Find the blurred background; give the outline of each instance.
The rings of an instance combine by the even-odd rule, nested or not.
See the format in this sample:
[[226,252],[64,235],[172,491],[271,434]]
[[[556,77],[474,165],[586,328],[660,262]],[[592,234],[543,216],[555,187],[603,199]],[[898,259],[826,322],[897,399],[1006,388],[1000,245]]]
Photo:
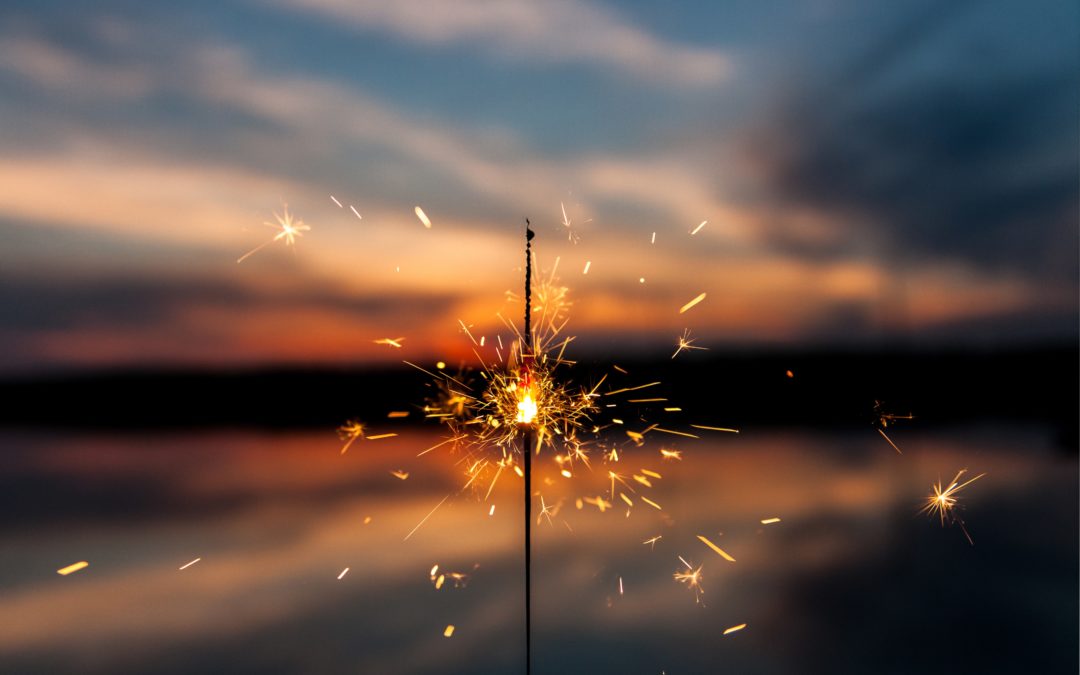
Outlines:
[[[674,422],[739,427],[741,434],[678,440],[683,462],[664,462],[653,445],[630,450],[626,461],[663,473],[659,513],[575,509],[574,498],[605,491],[605,466],[563,483],[550,460],[539,465],[546,497],[563,507],[536,531],[534,644],[536,672],[1076,672],[1078,665],[1078,389],[1080,322],[1080,11],[1074,2],[730,2],[255,0],[228,2],[10,2],[0,8],[0,317],[0,670],[7,672],[512,672],[522,664],[520,482],[502,481],[488,502],[461,490],[462,468],[448,451],[415,456],[441,439],[440,425],[418,423],[428,378],[401,362],[466,368],[493,351],[521,314],[523,218],[534,223],[537,273],[569,288],[574,379],[594,382],[618,364],[629,383],[655,381],[682,408]],[[933,484],[963,470],[987,474],[964,493],[970,535],[916,513]],[[358,444],[342,457],[334,429],[351,417],[398,437]],[[704,565],[704,605],[671,578],[682,556]],[[434,589],[427,572],[436,562],[471,575],[466,587]],[[286,210],[310,228],[291,246],[273,240]],[[878,432],[881,410],[913,417],[888,428],[899,455]],[[720,540],[739,562],[728,565],[695,538]],[[413,538],[401,540],[435,504],[443,504]],[[64,578],[55,570],[82,559],[91,566]],[[698,350],[674,351],[688,329]]]

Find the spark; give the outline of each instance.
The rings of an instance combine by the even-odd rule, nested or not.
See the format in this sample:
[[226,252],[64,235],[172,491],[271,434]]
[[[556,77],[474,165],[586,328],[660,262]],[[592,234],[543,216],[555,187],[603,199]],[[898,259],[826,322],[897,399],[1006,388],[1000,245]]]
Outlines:
[[726,560],[733,563],[736,562],[735,559],[708,539],[701,535],[697,535],[697,538]]
[[185,564],[178,568],[180,570],[184,570],[201,561],[201,557],[199,557]]
[[402,337],[397,337],[395,338],[382,338],[374,340],[373,339],[373,343],[379,345],[386,345],[391,347],[400,349],[402,346],[401,342],[406,338]]
[[942,489],[942,484],[940,480],[932,487],[932,493],[927,497],[925,505],[920,512],[925,513],[931,516],[937,514],[943,527],[947,524],[958,524],[972,546],[973,541],[965,526],[964,522],[956,511],[958,504],[958,493],[968,486],[986,475],[985,473],[976,476],[961,483],[961,479],[968,469],[961,469],[946,488]]
[[587,497],[584,498],[584,503],[596,506],[601,513],[603,513],[608,509],[612,508],[612,504],[604,499],[601,495],[593,498]]
[[732,433],[739,433],[739,429],[708,426],[704,425],[690,424],[691,427],[699,429]]
[[623,579],[620,575],[619,580],[619,592],[620,596],[625,594],[624,593]]
[[895,449],[898,454],[903,454],[899,447],[896,445],[882,429],[878,429],[879,434],[889,443],[889,445]]
[[572,223],[567,214],[564,203],[560,201],[560,206],[562,214],[562,225],[566,228],[568,240],[576,244],[578,239],[572,227]]
[[346,566],[341,572],[336,579],[340,580],[348,573],[350,568]]
[[657,535],[653,537],[642,542],[643,545],[650,545],[653,550],[655,547],[655,543],[661,539],[662,539],[662,535]]
[[883,402],[875,399],[874,406],[875,422],[879,433],[897,453],[903,454],[900,449],[885,432],[884,429],[900,420],[911,420],[915,418],[912,414],[902,415],[885,412],[883,409]]
[[682,455],[680,450],[671,449],[667,449],[661,448],[659,451],[661,455],[664,460],[670,460],[681,461]]
[[422,208],[418,205],[414,207],[414,211],[417,217],[424,226],[425,228],[429,229],[432,227],[432,223]]
[[651,244],[655,244],[656,238],[656,231],[652,232],[651,240]]
[[446,495],[411,531],[404,537],[403,541],[408,540],[430,517],[448,499],[450,495]]
[[542,495],[540,496],[541,504],[541,510],[536,519],[538,526],[545,516],[548,520],[549,525],[553,525],[552,516],[557,514],[559,506],[558,504],[554,505],[547,505]]
[[452,636],[455,630],[455,626],[452,624],[448,624],[443,633],[444,637],[449,638]]
[[700,566],[696,569],[680,556],[678,556],[680,561],[687,567],[687,572],[676,571],[673,575],[675,581],[686,585],[688,589],[693,590],[695,594],[696,603],[701,604],[701,597],[704,591],[701,585],[702,573],[703,566]]
[[728,628],[723,631],[723,635],[726,635],[737,632],[747,627],[748,624],[743,623],[738,625],[734,626]]
[[495,511],[495,504],[492,504],[489,511],[489,516],[493,516]]
[[80,561],[57,570],[57,574],[64,576],[68,575],[88,567],[89,563],[86,561]]
[[587,260],[583,270],[583,275],[587,275],[591,266],[591,260],[588,261]]
[[363,524],[366,525],[370,524],[372,521],[372,517],[370,516],[365,516],[364,521],[363,519]]
[[662,507],[660,505],[644,496],[639,497],[647,504],[658,510],[662,510]]
[[691,332],[689,328],[686,328],[682,336],[676,338],[677,342],[676,343],[677,348],[671,358],[674,359],[682,350],[707,350],[707,347],[701,347],[692,345],[696,339],[691,337]]
[[284,240],[287,246],[294,246],[297,238],[301,236],[303,232],[310,231],[311,227],[299,220],[294,221],[292,216],[288,211],[286,204],[281,215],[274,213],[277,224],[266,222],[262,223],[271,228],[280,230],[273,238],[249,251],[236,260],[238,264],[263,248],[279,240]]
[[794,378],[794,374],[792,370],[791,371],[790,369],[786,371],[786,376],[789,378]]
[[773,517],[760,520],[761,524],[766,525],[781,522],[781,518],[777,517]]
[[410,415],[410,411],[390,411],[387,416],[390,419],[405,418]]
[[357,217],[357,218],[362,220],[362,217],[353,205],[350,205],[350,209]]
[[451,572],[439,573],[439,565],[435,564],[431,569],[429,573],[430,579],[436,590],[440,590],[449,578],[454,584],[454,588],[462,588],[466,586],[468,579],[468,574],[457,572]]
[[706,225],[708,221],[707,220],[703,220],[695,229],[690,232],[691,236],[695,235]]
[[696,435],[684,432],[677,431],[659,427],[655,425],[652,430],[664,433],[681,436],[698,439],[696,438],[701,438]]
[[340,208],[344,208],[340,202],[334,195],[330,195],[331,200]]
[[368,436],[365,440],[376,440],[395,437],[399,435],[396,433],[384,433],[382,434]]
[[617,394],[640,390],[646,388],[661,384],[661,381],[655,381],[650,383],[631,387],[624,388],[607,392],[603,395],[608,396]]
[[685,304],[680,308],[679,313],[681,314],[686,312],[702,301],[706,298],[706,294],[707,293],[703,292]]
[[396,470],[388,472],[393,476],[403,481],[409,478],[409,472],[402,470]]
[[364,438],[365,426],[359,421],[351,420],[338,429],[339,438],[346,441],[345,445],[341,448],[340,454],[344,454],[356,440]]
[[646,283],[645,282],[645,278],[644,277],[640,277],[639,279],[639,283],[642,284]]

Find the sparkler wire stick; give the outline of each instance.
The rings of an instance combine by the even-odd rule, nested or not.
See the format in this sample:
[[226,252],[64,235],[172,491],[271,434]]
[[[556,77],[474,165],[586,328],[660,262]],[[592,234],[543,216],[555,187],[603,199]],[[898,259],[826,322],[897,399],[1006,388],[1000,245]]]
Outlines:
[[[531,460],[533,441],[533,430],[530,424],[525,427],[523,438],[523,459],[525,514],[524,530],[525,584],[525,613],[526,675],[531,675],[531,498]],[[522,359],[526,391],[531,384],[531,374],[530,370],[533,344],[531,328],[531,241],[534,235],[526,218],[525,308]]]

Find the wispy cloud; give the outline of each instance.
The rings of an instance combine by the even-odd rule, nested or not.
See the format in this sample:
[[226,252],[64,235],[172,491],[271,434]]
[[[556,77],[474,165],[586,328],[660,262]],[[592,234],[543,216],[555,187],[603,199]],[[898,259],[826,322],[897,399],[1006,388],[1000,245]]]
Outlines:
[[274,4],[344,22],[362,31],[381,31],[414,43],[432,46],[452,45],[484,50],[501,57],[507,56],[550,63],[572,63],[599,66],[653,82],[693,87],[710,87],[721,83],[731,72],[731,60],[719,50],[685,45],[661,38],[633,25],[615,12],[601,5],[580,0],[553,0],[539,3],[526,0],[411,0],[392,2],[377,0],[268,0]]

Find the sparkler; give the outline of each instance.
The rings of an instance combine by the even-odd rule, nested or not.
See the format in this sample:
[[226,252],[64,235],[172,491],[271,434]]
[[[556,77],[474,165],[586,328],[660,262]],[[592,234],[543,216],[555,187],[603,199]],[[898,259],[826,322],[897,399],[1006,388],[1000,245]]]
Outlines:
[[973,541],[957,511],[959,497],[957,495],[965,488],[986,475],[985,473],[976,476],[961,483],[961,479],[968,469],[961,469],[946,488],[942,489],[942,484],[940,480],[932,486],[932,493],[927,497],[925,505],[920,511],[931,516],[938,515],[943,528],[946,524],[955,524],[960,526],[970,544],[974,545]]
[[524,524],[525,554],[526,675],[531,674],[531,480],[531,475],[533,436],[533,424],[539,411],[532,396],[532,379],[533,346],[531,316],[531,241],[535,235],[526,219],[525,306],[522,363],[523,397],[517,406],[518,411],[514,421],[524,427],[523,449],[525,520]]
[[249,251],[237,259],[237,263],[241,263],[256,252],[277,241],[284,240],[287,246],[294,246],[297,238],[301,236],[303,232],[310,231],[311,227],[299,220],[294,221],[293,216],[289,212],[286,204],[282,214],[274,214],[277,224],[266,222],[262,224],[279,231],[273,238]]
[[[556,375],[556,368],[574,364],[565,354],[574,337],[565,334],[570,305],[567,288],[556,282],[559,260],[533,284],[533,230],[526,219],[524,327],[520,332],[514,322],[496,314],[514,338],[507,344],[498,332],[491,341],[473,332],[472,325],[459,320],[460,331],[468,338],[481,368],[448,372],[443,361],[431,370],[412,362],[404,362],[431,377],[431,390],[422,408],[424,417],[437,420],[449,430],[449,437],[419,453],[418,457],[445,446],[464,455],[459,461],[467,479],[462,490],[471,489],[487,501],[501,475],[515,473],[524,481],[524,563],[526,673],[531,673],[531,622],[532,520],[539,526],[545,518],[552,524],[563,502],[549,503],[533,487],[533,459],[549,449],[560,476],[572,480],[578,463],[592,470],[591,451],[608,463],[620,463],[620,450],[630,444],[641,448],[651,432],[699,439],[698,435],[649,423],[621,407],[623,400],[637,408],[653,404],[670,413],[682,410],[656,389],[662,382],[620,382],[602,389],[608,374],[590,387],[576,387]],[[635,507],[663,511],[663,506],[647,494],[662,477],[660,473],[641,467],[620,473],[609,469],[610,494],[576,498],[574,502],[579,510],[592,505],[602,514],[618,505],[626,507],[626,516]],[[374,440],[391,434],[373,435],[357,420],[340,428],[345,452],[357,439]],[[702,567],[694,568],[683,559],[686,569],[675,572],[675,580],[692,590],[700,604]],[[404,538],[411,538],[452,495],[445,495]],[[681,451],[663,446],[658,452],[665,461],[682,460]],[[687,328],[675,351],[697,349]],[[432,583],[440,589],[451,577],[435,569],[431,571]],[[374,342],[399,349],[404,338],[382,338]],[[732,428],[692,424],[696,429],[738,433]],[[602,435],[617,425],[622,441],[609,441]],[[680,313],[690,309],[706,298],[703,292],[682,307]],[[730,562],[735,560],[702,536],[703,541]],[[481,353],[493,349],[499,360],[490,364]],[[613,364],[614,373],[629,377],[628,370]],[[654,548],[661,534],[641,542]],[[532,498],[540,497],[540,513],[533,510]],[[409,475],[401,470],[390,473],[404,481]],[[612,416],[601,419],[599,413],[610,409]],[[591,263],[586,261],[583,274],[588,274]],[[516,294],[508,293],[508,299],[517,300]],[[392,412],[387,417],[405,416]]]

